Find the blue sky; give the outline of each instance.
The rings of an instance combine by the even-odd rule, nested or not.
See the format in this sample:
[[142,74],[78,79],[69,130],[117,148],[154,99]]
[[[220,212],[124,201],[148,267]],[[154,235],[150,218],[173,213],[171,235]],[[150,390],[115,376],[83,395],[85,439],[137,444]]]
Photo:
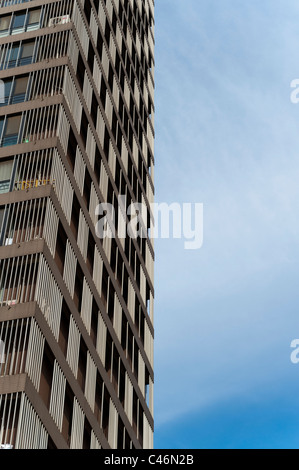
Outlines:
[[299,448],[299,366],[290,362],[290,342],[299,336],[299,104],[290,103],[291,81],[299,77],[299,3],[295,0],[156,0],[156,116],[156,202],[199,202],[204,204],[204,244],[199,251],[186,251],[182,240],[156,240],[155,373],[155,447],[163,448]]

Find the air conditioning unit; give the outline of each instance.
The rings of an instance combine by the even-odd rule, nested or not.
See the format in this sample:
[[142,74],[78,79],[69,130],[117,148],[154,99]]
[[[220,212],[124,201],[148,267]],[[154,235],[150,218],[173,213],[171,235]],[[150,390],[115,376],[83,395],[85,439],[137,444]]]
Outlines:
[[3,306],[12,306],[17,304],[18,302],[18,300],[16,299],[12,299],[14,300],[10,300],[4,301],[2,302]]
[[69,15],[65,15],[63,16],[52,18],[49,21],[49,27],[54,26],[65,24],[70,22],[70,17]]

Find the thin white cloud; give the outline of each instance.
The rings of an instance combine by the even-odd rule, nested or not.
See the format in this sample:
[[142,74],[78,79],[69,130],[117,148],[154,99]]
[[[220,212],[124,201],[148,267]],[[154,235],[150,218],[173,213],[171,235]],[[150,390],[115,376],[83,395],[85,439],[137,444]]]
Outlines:
[[[299,299],[292,285],[298,264],[299,220],[298,214],[299,192],[299,108],[290,103],[290,81],[299,75],[299,67],[294,61],[298,50],[299,36],[296,28],[299,9],[297,2],[243,2],[235,0],[220,1],[164,0],[157,7],[157,62],[157,147],[157,198],[161,200],[203,202],[205,206],[204,245],[200,252],[191,254],[183,251],[179,243],[157,242],[157,352],[158,384],[157,420],[167,417],[186,411],[182,394],[189,394],[188,407],[198,407],[228,394],[238,393],[285,373],[288,358],[282,357],[283,345],[295,329],[295,310]],[[276,345],[279,351],[276,363],[270,367],[265,380],[263,354]],[[284,314],[280,317],[272,302],[271,282],[275,291],[282,289],[281,307]],[[234,353],[245,332],[252,339],[242,350],[241,358]],[[252,303],[253,310],[246,308],[252,296],[261,298]],[[175,370],[181,374],[179,387],[175,382]],[[243,377],[240,372],[244,363],[249,369]],[[171,390],[161,389],[172,379]],[[208,354],[211,341],[214,345],[212,356]],[[267,332],[272,321],[271,336]],[[245,305],[242,313],[242,298]]]

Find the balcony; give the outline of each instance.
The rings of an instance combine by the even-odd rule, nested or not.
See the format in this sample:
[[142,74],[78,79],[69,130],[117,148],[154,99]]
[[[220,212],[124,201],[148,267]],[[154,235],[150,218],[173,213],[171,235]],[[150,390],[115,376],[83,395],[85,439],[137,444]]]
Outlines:
[[37,265],[38,255],[29,255],[31,256],[22,257],[0,260],[0,269],[1,273],[0,278],[0,307],[11,306],[21,303],[30,302],[34,300],[37,272]]

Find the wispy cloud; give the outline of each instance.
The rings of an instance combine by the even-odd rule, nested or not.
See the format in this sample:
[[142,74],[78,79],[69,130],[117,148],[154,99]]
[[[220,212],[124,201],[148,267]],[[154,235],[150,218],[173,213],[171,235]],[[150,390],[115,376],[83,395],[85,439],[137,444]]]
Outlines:
[[[298,276],[299,240],[299,184],[299,107],[290,103],[290,81],[299,76],[297,54],[299,39],[297,24],[299,9],[296,1],[274,1],[204,0],[164,0],[157,3],[157,70],[157,115],[156,176],[158,200],[204,202],[204,247],[197,253],[184,252],[180,243],[157,241],[156,312],[157,422],[221,399],[226,395],[241,393],[288,374],[290,382],[294,369],[289,369],[288,358],[289,337],[296,334],[299,300],[295,280]],[[276,350],[275,361],[265,370],[270,352]]]

